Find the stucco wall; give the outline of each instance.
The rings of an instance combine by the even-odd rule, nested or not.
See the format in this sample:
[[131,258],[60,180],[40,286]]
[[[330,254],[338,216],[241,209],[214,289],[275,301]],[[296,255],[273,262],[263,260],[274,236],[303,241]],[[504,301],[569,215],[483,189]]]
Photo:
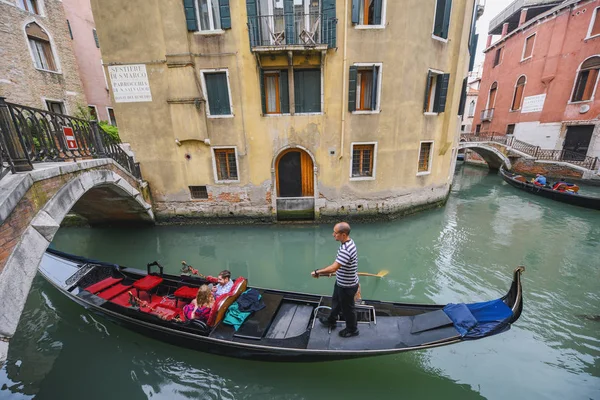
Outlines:
[[515,125],[514,137],[517,139],[536,146],[539,146],[543,149],[561,149],[557,145],[562,143],[558,141],[561,132],[562,124],[558,123],[542,124],[536,121],[532,122],[523,122]]
[[[431,38],[435,2],[404,1],[400,3],[387,1],[386,29],[357,29],[350,23],[350,9],[344,10],[344,2],[337,1],[337,49],[329,49],[325,55],[315,51],[299,52],[295,57],[323,64],[323,112],[317,115],[262,116],[257,60],[250,50],[245,1],[230,2],[232,29],[216,34],[187,33],[181,0],[136,0],[125,3],[117,0],[91,0],[105,64],[146,63],[153,101],[141,103],[114,103],[118,115],[121,137],[131,145],[151,188],[158,217],[163,209],[167,213],[209,214],[213,211],[273,215],[276,195],[274,160],[283,149],[297,146],[306,150],[314,160],[317,208],[333,210],[361,199],[371,208],[409,196],[419,199],[406,204],[435,202],[441,196],[422,195],[437,190],[447,193],[452,156],[459,128],[457,115],[460,92],[468,61],[468,38],[473,0],[453,1],[449,42],[442,42]],[[381,113],[365,115],[345,113],[345,129],[342,140],[342,110],[347,110],[348,68],[358,62],[382,63]],[[206,69],[227,69],[234,115],[230,118],[207,118],[200,85],[200,71]],[[429,67],[451,74],[445,113],[437,115],[423,115],[425,83]],[[375,180],[350,180],[351,143],[377,142]],[[215,184],[211,146],[236,146],[238,156],[239,183]],[[434,140],[431,174],[417,176],[418,147],[423,140]],[[189,185],[207,185],[209,200],[190,200]],[[347,33],[347,65],[343,67],[344,29]]]
[[[6,97],[7,101],[38,108],[47,109],[45,99],[64,102],[67,114],[75,112],[78,104],[85,105],[86,103],[66,23],[66,19],[61,0],[44,0],[38,2],[41,9],[41,15],[37,15],[21,9],[16,6],[16,0],[0,1],[0,96]],[[31,22],[35,22],[46,31],[50,39],[58,72],[41,71],[35,68],[34,63],[25,31],[25,25]]]

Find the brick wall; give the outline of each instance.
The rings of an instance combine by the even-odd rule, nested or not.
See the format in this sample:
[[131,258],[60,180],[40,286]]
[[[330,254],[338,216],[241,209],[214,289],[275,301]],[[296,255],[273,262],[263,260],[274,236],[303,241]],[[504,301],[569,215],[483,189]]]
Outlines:
[[583,172],[577,169],[568,166],[548,163],[538,162],[528,159],[520,158],[512,162],[512,172],[521,174],[534,175],[539,173],[549,178],[569,178],[582,179],[583,175]]
[[[7,101],[38,108],[47,109],[43,98],[64,102],[67,114],[73,114],[76,110],[78,105],[87,106],[69,34],[62,2],[58,0],[50,0],[38,1],[41,6],[41,15],[35,15],[16,6],[17,0],[5,0],[0,2],[0,80],[0,96],[7,97]],[[25,25],[31,22],[35,22],[46,31],[50,38],[58,73],[42,71],[35,68],[25,30]]]

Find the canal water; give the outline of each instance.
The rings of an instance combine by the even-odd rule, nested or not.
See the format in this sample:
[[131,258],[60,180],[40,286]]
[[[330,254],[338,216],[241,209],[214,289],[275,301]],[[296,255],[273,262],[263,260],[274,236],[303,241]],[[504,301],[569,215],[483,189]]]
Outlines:
[[[546,200],[514,189],[488,170],[464,166],[457,169],[453,189],[446,206],[391,222],[353,225],[352,235],[359,249],[359,270],[374,273],[385,268],[391,272],[383,279],[361,277],[363,298],[433,303],[474,302],[498,298],[508,290],[514,267],[524,264],[524,313],[510,331],[490,338],[439,348],[384,357],[326,363],[267,363],[214,356],[161,343],[122,328],[70,302],[38,275],[35,279],[17,333],[11,341],[7,362],[0,370],[0,399],[278,399],[411,399],[415,398],[474,399],[600,399],[600,213]],[[85,256],[142,268],[149,261],[160,260],[170,273],[177,273],[183,259],[206,274],[216,275],[222,268],[247,277],[253,285],[323,294],[331,293],[333,280],[309,278],[310,270],[330,264],[337,250],[331,226],[297,225],[267,226],[175,226],[140,229],[104,229],[60,228],[53,247]]]

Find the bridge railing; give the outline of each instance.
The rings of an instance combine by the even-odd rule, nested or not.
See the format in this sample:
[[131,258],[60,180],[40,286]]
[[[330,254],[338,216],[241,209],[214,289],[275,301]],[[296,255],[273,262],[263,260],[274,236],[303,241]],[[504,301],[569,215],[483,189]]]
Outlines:
[[599,165],[597,157],[591,157],[575,152],[567,150],[542,150],[540,149],[537,154],[536,158],[543,160],[548,160],[564,162],[576,165],[591,170],[595,170]]
[[0,178],[5,175],[7,169],[14,173],[33,169],[33,163],[44,162],[77,160],[110,157],[138,179],[142,179],[138,163],[120,147],[120,141],[111,137],[99,127],[96,121],[88,121],[74,117],[16,104],[6,102],[0,96],[0,126],[2,139],[1,143],[2,149],[0,161],[2,161],[2,172]]

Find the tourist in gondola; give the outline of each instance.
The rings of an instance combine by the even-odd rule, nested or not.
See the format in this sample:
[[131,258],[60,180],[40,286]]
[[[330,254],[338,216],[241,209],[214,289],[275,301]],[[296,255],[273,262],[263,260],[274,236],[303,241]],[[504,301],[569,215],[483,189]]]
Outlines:
[[208,285],[202,285],[199,289],[196,298],[194,299],[188,304],[183,309],[185,316],[188,320],[195,319],[199,319],[203,321],[203,322],[207,322],[213,305],[215,300],[211,290]]
[[357,249],[355,243],[350,237],[350,233],[351,229],[349,224],[345,222],[340,222],[334,226],[333,237],[341,243],[335,261],[330,265],[325,268],[315,270],[310,274],[317,279],[321,275],[336,273],[336,281],[332,298],[332,307],[329,317],[320,317],[320,322],[324,325],[331,328],[335,328],[338,316],[341,311],[346,323],[346,328],[340,331],[339,335],[345,338],[355,336],[359,334],[357,327],[357,318],[355,308],[355,296],[359,286]]
[[231,279],[231,272],[228,270],[224,270],[219,273],[218,278],[218,283],[213,288],[213,293],[215,298],[216,298],[223,294],[229,293],[233,285],[233,281]]
[[543,175],[538,173],[537,175],[536,173],[536,177],[533,183],[538,186],[545,186],[547,182],[546,177]]

